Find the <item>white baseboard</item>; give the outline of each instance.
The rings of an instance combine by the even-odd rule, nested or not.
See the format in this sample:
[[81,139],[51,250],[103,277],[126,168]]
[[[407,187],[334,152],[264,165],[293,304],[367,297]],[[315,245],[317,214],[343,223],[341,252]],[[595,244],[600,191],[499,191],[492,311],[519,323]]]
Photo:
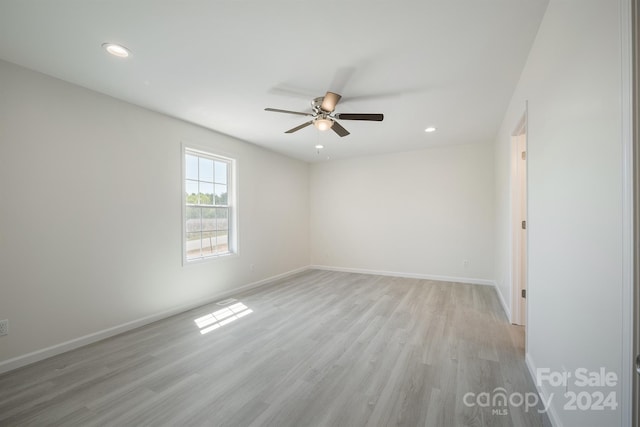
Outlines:
[[7,360],[0,362],[0,374],[46,359],[80,347],[85,346],[110,337],[154,322],[222,299],[236,295],[240,293],[301,272],[308,270],[309,266],[306,266],[250,283],[234,289],[214,294],[206,298],[193,302],[181,305],[168,310],[141,318],[119,325],[93,333],[58,344]]
[[366,274],[387,276],[407,278],[412,278],[428,280],[462,283],[475,284],[481,285],[496,286],[494,280],[459,277],[424,274],[374,270],[355,268],[338,267],[322,265],[311,265],[308,267],[312,269],[344,272]]
[[507,317],[507,319],[511,324],[511,312],[509,306],[507,305],[505,300],[499,288],[498,287],[496,282],[494,282],[494,288],[498,296],[498,298],[500,302],[504,312]]
[[[532,380],[542,401],[548,401],[549,397],[549,392],[545,389],[543,385],[539,385],[537,382],[536,377],[537,368],[531,357],[528,351],[525,356],[525,362]],[[553,405],[549,406],[547,413],[549,420],[554,427],[563,427],[563,425],[560,421]]]

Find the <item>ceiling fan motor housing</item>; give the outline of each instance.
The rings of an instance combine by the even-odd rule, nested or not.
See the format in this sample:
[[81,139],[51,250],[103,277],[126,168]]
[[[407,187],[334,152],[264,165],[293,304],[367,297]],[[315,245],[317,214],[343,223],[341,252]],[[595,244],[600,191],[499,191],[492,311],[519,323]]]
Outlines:
[[324,97],[316,97],[311,103],[312,108],[315,113],[320,114],[328,114],[328,112],[323,111],[321,107]]

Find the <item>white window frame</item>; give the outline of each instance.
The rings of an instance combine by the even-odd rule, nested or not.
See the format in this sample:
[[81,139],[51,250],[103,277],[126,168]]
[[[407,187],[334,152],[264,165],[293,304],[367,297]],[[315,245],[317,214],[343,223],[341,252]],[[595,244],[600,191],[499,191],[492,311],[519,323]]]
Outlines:
[[[217,153],[215,153],[210,149],[189,144],[182,143],[181,148],[181,183],[182,194],[181,198],[182,204],[182,261],[183,265],[198,263],[222,258],[226,258],[238,255],[237,204],[236,190],[237,182],[237,162],[235,158]],[[187,258],[187,238],[186,215],[187,202],[186,187],[186,157],[188,154],[209,159],[227,164],[227,199],[228,219],[228,252],[203,255],[192,258]]]

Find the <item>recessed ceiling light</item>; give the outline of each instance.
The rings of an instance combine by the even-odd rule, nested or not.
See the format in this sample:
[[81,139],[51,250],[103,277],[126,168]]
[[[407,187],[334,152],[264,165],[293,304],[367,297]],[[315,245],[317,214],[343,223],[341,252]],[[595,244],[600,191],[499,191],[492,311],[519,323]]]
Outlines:
[[122,58],[126,58],[130,55],[130,51],[125,47],[117,44],[111,43],[103,43],[102,46],[107,52],[114,56]]
[[323,149],[324,147],[323,145],[319,144],[314,147],[319,150],[319,149]]
[[431,133],[432,132],[436,131],[436,128],[434,127],[427,127],[425,130],[425,132]]

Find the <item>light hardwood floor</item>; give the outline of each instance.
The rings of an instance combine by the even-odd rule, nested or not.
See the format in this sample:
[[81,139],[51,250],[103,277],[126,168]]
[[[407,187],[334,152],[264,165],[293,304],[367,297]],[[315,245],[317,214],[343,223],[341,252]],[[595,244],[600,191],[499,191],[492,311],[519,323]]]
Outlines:
[[462,400],[466,392],[490,392],[501,386],[509,393],[535,392],[524,363],[522,328],[509,325],[493,288],[485,286],[312,270],[235,297],[254,312],[203,335],[194,320],[222,308],[213,303],[0,376],[0,425],[131,426],[390,426],[548,426],[548,420],[534,409],[509,407],[506,416],[492,413],[492,407],[466,406]]

